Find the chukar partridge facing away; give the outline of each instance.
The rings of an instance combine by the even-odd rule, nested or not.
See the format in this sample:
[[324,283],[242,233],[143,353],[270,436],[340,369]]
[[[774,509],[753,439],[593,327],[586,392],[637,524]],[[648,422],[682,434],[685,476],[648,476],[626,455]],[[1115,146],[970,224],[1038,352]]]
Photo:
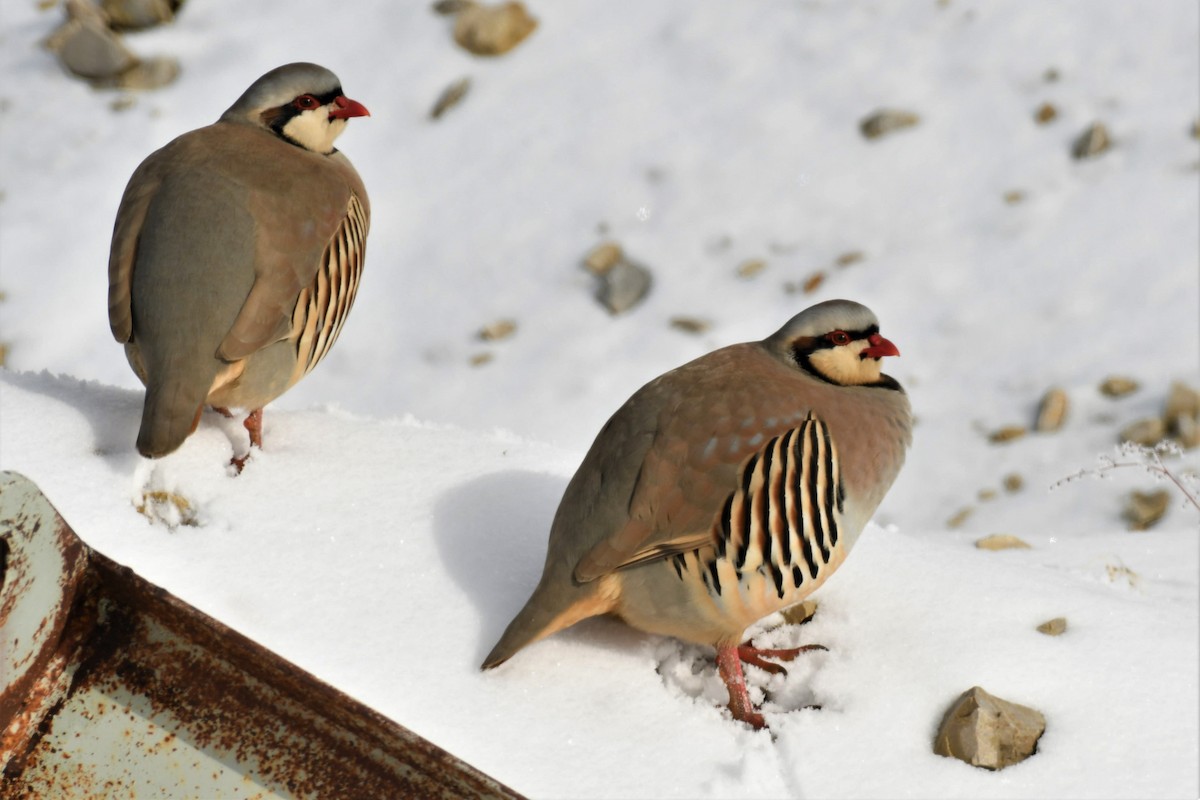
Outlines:
[[900,470],[911,438],[911,409],[900,383],[881,371],[881,358],[900,354],[896,346],[881,336],[875,315],[865,305],[836,299],[808,308],[767,339],[722,348],[658,377],[637,391],[605,424],[566,489],[552,524],[543,575],[532,595],[485,660],[483,669],[495,667],[529,644],[588,617],[611,613],[637,629],[716,647],[718,669],[729,690],[732,716],[761,728],[765,721],[749,700],[741,661],[781,672],[767,657],[789,659],[802,649],[765,651],[741,643],[746,628],[761,618],[804,599],[839,567]]
[[[109,260],[109,314],[111,330],[147,391],[136,447],[145,456],[155,458],[173,452],[196,429],[204,405],[246,408],[251,444],[261,447],[261,409],[308,373],[333,346],[353,302],[363,266],[370,208],[364,185],[348,159],[333,146],[350,118],[369,115],[365,106],[345,96],[335,73],[315,64],[293,63],[274,69],[255,81],[216,123],[182,135],[145,159],[131,177],[117,213]],[[240,471],[245,458],[232,459]]]

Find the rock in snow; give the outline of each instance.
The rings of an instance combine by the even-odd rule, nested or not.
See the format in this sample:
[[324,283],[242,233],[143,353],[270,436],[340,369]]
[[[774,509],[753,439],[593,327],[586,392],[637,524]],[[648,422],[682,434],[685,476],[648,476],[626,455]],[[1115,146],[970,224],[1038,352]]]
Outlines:
[[1024,760],[1036,752],[1037,741],[1045,730],[1046,720],[1038,710],[997,698],[976,685],[961,695],[948,710],[935,738],[934,751],[940,755],[958,758],[974,766],[998,770]]

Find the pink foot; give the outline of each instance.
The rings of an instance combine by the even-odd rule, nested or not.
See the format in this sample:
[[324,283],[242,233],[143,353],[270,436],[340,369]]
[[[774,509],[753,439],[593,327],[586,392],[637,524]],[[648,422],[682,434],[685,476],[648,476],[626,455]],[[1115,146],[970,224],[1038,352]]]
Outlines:
[[[258,408],[251,411],[243,423],[249,434],[251,448],[262,449],[262,409]],[[233,456],[229,463],[236,468],[236,474],[241,474],[251,454],[249,450],[243,457]],[[216,409],[220,413],[224,413],[231,416],[227,409]]]
[[764,660],[768,657],[784,661],[794,660],[801,653],[819,650],[828,650],[824,646],[816,644],[784,649],[762,649],[754,647],[748,641],[736,648],[737,654],[743,662],[760,668],[772,674],[788,674],[783,666]]

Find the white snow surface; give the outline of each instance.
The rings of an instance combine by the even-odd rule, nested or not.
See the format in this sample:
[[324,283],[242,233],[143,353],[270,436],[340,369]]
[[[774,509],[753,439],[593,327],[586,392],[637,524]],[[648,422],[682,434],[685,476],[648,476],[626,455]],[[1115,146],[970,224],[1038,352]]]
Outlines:
[[[1149,532],[1129,533],[1119,511],[1129,490],[1168,486],[1137,468],[1048,488],[1112,451],[1120,426],[1159,411],[1171,381],[1200,384],[1200,143],[1188,132],[1200,113],[1200,11],[1194,0],[1056,2],[534,3],[539,29],[511,54],[491,60],[465,54],[427,3],[188,2],[174,26],[126,38],[139,54],[173,53],[184,66],[179,82],[113,110],[114,97],[67,76],[38,44],[62,17],[27,0],[0,9],[0,292],[0,340],[10,348],[0,379],[0,467],[31,476],[90,545],[530,797],[1196,797],[1200,792],[1200,559],[1196,512],[1175,493],[1167,517]],[[775,677],[749,670],[772,730],[758,733],[730,720],[708,650],[594,619],[535,645],[486,675],[477,666],[537,581],[556,501],[605,419],[647,379],[721,345],[767,336],[807,304],[834,296],[867,302],[904,355],[887,366],[909,391],[919,421],[907,465],[846,565],[818,593],[818,616],[801,628],[765,620],[759,643],[826,645]],[[208,414],[180,452],[151,463],[133,450],[142,394],[106,324],[106,258],[113,217],[128,175],[153,148],[214,119],[263,71],[296,59],[323,62],[370,111],[338,141],[366,181],[374,210],[363,286],[338,345],[310,378],[266,410],[266,446],[235,479],[225,464],[246,442],[239,421]],[[973,685],[1044,712],[1048,727],[1033,758],[997,773],[932,754],[933,733],[949,703]],[[655,274],[645,303],[614,319],[597,302],[580,257],[609,237]],[[1065,429],[995,446],[985,434],[1005,424],[1030,422],[1041,394],[1057,384],[1073,403]],[[917,111],[920,124],[872,142],[859,135],[858,121],[881,106]],[[1108,125],[1114,148],[1087,162],[1070,158],[1070,142],[1094,120]],[[177,492],[191,503],[192,524],[175,525],[171,508],[137,512],[147,490]],[[467,74],[473,82],[465,101],[434,123],[427,112],[443,86]],[[1110,373],[1134,376],[1143,388],[1113,401],[1095,388]],[[988,553],[973,541],[996,531],[1021,536],[1032,548]],[[513,338],[484,343],[478,328],[504,316],[519,324]],[[669,327],[676,314],[710,321],[700,336]],[[783,290],[819,269],[828,276],[813,294]],[[1044,636],[1034,626],[1057,615],[1070,621],[1063,637]],[[1038,126],[1032,115],[1042,101],[1057,106],[1057,120]],[[768,264],[755,278],[738,277],[737,265],[756,257]],[[1000,481],[1015,471],[1025,488],[1009,493]],[[946,523],[963,506],[975,509],[960,527]],[[1195,453],[1171,463],[1179,473],[1196,467]],[[849,250],[865,256],[846,268],[834,262]]]

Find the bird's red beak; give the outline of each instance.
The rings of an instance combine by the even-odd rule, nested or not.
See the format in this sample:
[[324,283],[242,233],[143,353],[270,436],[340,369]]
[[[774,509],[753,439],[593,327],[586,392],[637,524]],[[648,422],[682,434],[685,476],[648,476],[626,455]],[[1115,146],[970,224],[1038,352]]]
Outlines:
[[868,339],[870,346],[861,351],[860,358],[879,358],[887,356],[899,356],[900,353],[897,347],[889,340],[876,333],[870,335]]
[[338,96],[334,101],[335,108],[330,111],[330,119],[347,119],[352,117],[369,116],[370,113],[366,107],[357,101],[348,98],[344,96]]

